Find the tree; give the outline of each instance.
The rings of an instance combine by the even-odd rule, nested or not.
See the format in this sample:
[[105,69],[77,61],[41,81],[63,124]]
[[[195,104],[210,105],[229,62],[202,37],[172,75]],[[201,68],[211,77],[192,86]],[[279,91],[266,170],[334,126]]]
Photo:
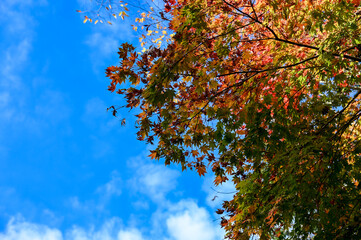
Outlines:
[[[123,43],[119,50],[120,62],[118,66],[110,66],[106,72],[111,81],[109,90],[125,96],[127,109],[137,108],[138,139],[155,145],[150,155],[153,159],[164,159],[165,164],[179,163],[183,169],[194,169],[202,176],[210,169],[215,175],[215,185],[233,180],[237,190],[232,200],[224,203],[217,213],[221,214],[221,224],[228,239],[247,239],[254,235],[264,239],[361,239],[361,160],[360,127],[361,105],[360,52],[361,48],[360,1],[332,0],[256,0],[166,0],[162,9],[152,8],[136,20],[138,25],[143,26],[140,39],[144,48],[140,54],[130,43]],[[112,106],[115,115],[118,107]],[[126,82],[126,88],[119,87]]]

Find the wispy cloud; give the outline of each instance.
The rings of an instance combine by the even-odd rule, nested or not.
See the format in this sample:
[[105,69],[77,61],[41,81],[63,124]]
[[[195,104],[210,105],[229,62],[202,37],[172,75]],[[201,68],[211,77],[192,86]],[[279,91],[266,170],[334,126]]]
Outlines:
[[154,202],[164,204],[164,201],[166,201],[165,197],[169,192],[177,187],[177,179],[180,175],[180,172],[176,170],[168,168],[163,165],[159,165],[145,162],[150,160],[145,158],[144,156],[138,156],[136,159],[134,158],[129,161],[128,162],[129,167],[135,170],[133,179],[132,177],[129,182],[130,187],[133,191],[138,192],[147,196]]
[[68,199],[68,204],[75,210],[91,214],[95,212],[101,212],[105,210],[109,202],[113,197],[117,197],[121,195],[122,191],[122,180],[119,173],[117,171],[113,171],[111,174],[110,180],[106,183],[96,188],[94,198],[82,201],[80,201],[78,196],[73,196]]
[[113,171],[111,174],[111,180],[105,184],[97,188],[96,192],[104,198],[104,201],[108,200],[113,196],[118,196],[121,194],[122,190],[122,181],[120,177],[120,175],[117,171]]
[[113,218],[105,221],[100,228],[96,228],[93,226],[87,229],[76,226],[74,226],[63,233],[58,228],[51,228],[45,225],[28,222],[20,216],[12,218],[8,223],[4,232],[0,234],[0,240],[143,240],[141,232],[134,228],[130,227],[128,228],[123,226],[121,220],[118,218]]
[[1,54],[3,57],[1,62],[0,75],[1,86],[7,86],[18,87],[19,82],[15,82],[15,80],[19,81],[19,72],[24,69],[26,61],[28,60],[28,56],[32,48],[32,44],[35,33],[34,29],[36,24],[35,21],[31,15],[31,9],[38,6],[42,6],[47,4],[47,0],[40,0],[36,1],[30,0],[4,0],[0,2],[0,20],[2,24],[0,29],[2,33]]
[[[134,38],[133,31],[131,27],[131,23],[129,19],[125,19],[124,21],[118,20],[111,25],[105,23],[101,24],[93,25],[93,33],[92,33],[86,37],[85,43],[90,49],[90,58],[92,62],[93,66],[93,71],[97,73],[99,72],[99,69],[103,69],[108,66],[106,66],[105,61],[111,59],[117,59],[118,56],[117,53],[121,43],[130,41]],[[103,70],[101,73],[103,74]]]
[[[117,53],[121,43],[124,42],[131,42],[135,39],[135,35],[133,30],[131,26],[134,20],[130,17],[125,18],[124,20],[119,19],[113,19],[109,12],[104,10],[99,14],[106,19],[110,17],[112,18],[108,20],[111,20],[112,24],[104,23],[100,23],[96,24],[87,22],[92,28],[92,33],[86,36],[84,43],[89,47],[89,55],[92,62],[94,72],[103,74],[103,69],[109,65],[109,60],[116,60],[118,56]],[[97,1],[85,0],[77,0],[78,4],[81,9],[93,11],[99,9],[100,5]],[[114,62],[110,64],[117,64]],[[136,43],[139,41],[136,39]],[[101,69],[101,72],[98,70]]]
[[54,228],[50,228],[45,225],[40,225],[32,223],[26,222],[21,216],[17,216],[12,218],[7,225],[4,233],[0,233],[0,240],[20,240],[18,239],[25,240],[63,240],[62,234],[59,230]]
[[32,41],[31,36],[27,36],[18,41],[14,41],[14,43],[8,45],[5,49],[3,55],[4,57],[1,64],[0,74],[2,79],[1,82],[1,86],[5,88],[18,89],[22,86],[21,78],[19,75],[19,70],[22,70],[25,64],[28,59],[29,52],[31,51],[32,45]]
[[0,2],[0,21],[3,23],[0,29],[1,36],[3,41],[0,44],[0,55],[4,56],[0,60],[0,122],[3,128],[13,127],[21,125],[21,127],[37,131],[38,129],[64,120],[69,116],[70,112],[69,108],[65,102],[64,95],[58,91],[54,91],[48,89],[32,97],[31,81],[33,80],[29,74],[24,74],[25,69],[31,67],[30,54],[32,52],[34,39],[36,35],[36,21],[32,15],[32,11],[48,3],[44,0],[5,0]]

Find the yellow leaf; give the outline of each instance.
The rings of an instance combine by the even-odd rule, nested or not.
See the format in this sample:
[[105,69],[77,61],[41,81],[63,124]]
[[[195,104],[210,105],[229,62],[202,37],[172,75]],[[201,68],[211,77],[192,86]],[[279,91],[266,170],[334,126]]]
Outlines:
[[97,20],[93,23],[96,24],[98,23],[98,20]]
[[243,59],[248,60],[251,56],[250,52],[248,51],[244,51],[243,54]]

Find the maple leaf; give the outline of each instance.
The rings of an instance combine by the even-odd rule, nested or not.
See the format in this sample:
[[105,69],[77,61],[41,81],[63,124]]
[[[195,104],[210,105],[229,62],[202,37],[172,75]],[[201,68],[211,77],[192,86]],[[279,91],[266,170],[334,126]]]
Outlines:
[[223,214],[224,212],[224,210],[223,209],[219,209],[215,212],[218,214]]
[[194,157],[198,156],[199,153],[198,150],[192,150],[191,152]]
[[167,13],[171,11],[171,8],[169,4],[166,4],[165,7],[165,12]]
[[[119,65],[109,67],[106,73],[110,80],[109,91],[114,92],[118,84],[125,84],[126,89],[115,91],[125,97],[125,107],[137,110],[138,139],[156,145],[149,156],[153,159],[164,158],[166,166],[171,163],[181,164],[182,169],[193,168],[202,176],[206,174],[206,166],[212,166],[216,186],[231,180],[238,188],[232,199],[224,203],[220,212],[225,213],[220,222],[228,238],[235,239],[256,234],[263,239],[315,236],[319,239],[361,239],[359,192],[361,141],[361,75],[359,47],[361,43],[360,0],[346,1],[331,0],[309,1],[196,0],[190,1],[166,0],[163,9],[156,13],[152,10],[142,13],[136,20],[138,32],[143,50],[139,54],[131,44],[123,43],[118,52],[120,59]],[[117,8],[115,3],[108,11]]]
[[147,157],[151,157],[151,159],[157,159],[158,157],[158,155],[156,151],[151,151],[151,154]]
[[206,167],[203,165],[201,165],[197,167],[196,168],[199,175],[200,176],[204,176],[207,171],[206,172]]

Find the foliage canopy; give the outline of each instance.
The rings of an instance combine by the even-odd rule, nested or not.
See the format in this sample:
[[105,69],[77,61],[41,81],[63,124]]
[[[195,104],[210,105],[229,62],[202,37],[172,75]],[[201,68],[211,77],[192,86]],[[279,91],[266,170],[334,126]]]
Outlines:
[[[111,80],[109,90],[124,95],[128,108],[137,108],[138,139],[156,145],[150,156],[156,159],[163,158],[166,164],[176,163],[185,168],[195,169],[202,176],[210,169],[214,172],[216,185],[233,180],[237,190],[232,200],[224,203],[217,213],[221,214],[221,224],[228,239],[247,239],[256,234],[262,239],[361,239],[361,165],[360,120],[361,78],[360,53],[361,47],[360,0],[184,0],[166,0],[162,9],[152,8],[136,19],[137,25],[143,27],[139,34],[143,49],[140,54],[131,44],[123,43],[119,50],[120,64],[107,68],[107,75]],[[125,83],[129,86],[123,89],[119,86]],[[118,107],[112,107],[115,114]]]

